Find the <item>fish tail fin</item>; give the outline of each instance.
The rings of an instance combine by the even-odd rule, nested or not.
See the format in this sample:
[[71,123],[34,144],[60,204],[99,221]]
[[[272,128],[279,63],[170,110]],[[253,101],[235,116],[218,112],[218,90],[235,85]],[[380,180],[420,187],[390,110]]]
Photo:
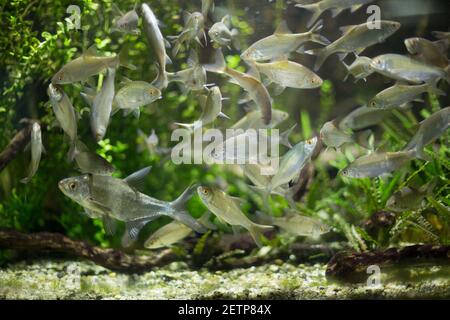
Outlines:
[[221,50],[220,49],[216,49],[215,51],[214,49],[214,59],[212,64],[208,64],[204,65],[205,70],[206,70],[210,72],[220,73],[224,73],[226,69],[226,64],[225,59]]
[[156,78],[152,83],[157,89],[161,90],[166,89],[169,83],[169,80],[167,72],[163,71],[164,72],[158,72],[158,74]]
[[128,59],[128,50],[125,48],[121,50],[118,57],[119,65],[120,65],[131,70],[135,70],[138,68],[129,62]]
[[305,51],[305,53],[310,55],[314,55],[317,57],[314,68],[315,71],[318,71],[330,54],[326,46],[325,48],[321,48]]
[[318,33],[323,29],[323,20],[319,20],[309,31],[311,35],[311,41],[320,44],[325,45],[325,46],[330,44],[331,43],[329,39],[328,39],[324,36]]
[[72,141],[70,147],[70,148],[67,155],[67,162],[71,163],[74,159],[78,153],[77,143],[78,139],[75,139],[75,141]]
[[170,207],[171,207],[173,211],[170,216],[174,219],[184,224],[195,231],[199,233],[205,233],[208,229],[192,217],[186,209],[186,205],[188,201],[189,201],[196,190],[197,185],[190,185],[177,199],[170,203]]
[[317,20],[323,12],[318,3],[315,3],[311,4],[296,4],[295,6],[309,11],[313,14],[312,15],[307,24],[307,27],[311,27],[316,20],[317,22]]
[[248,230],[258,247],[262,247],[261,237],[262,237],[264,232],[269,230],[273,229],[273,226],[259,225],[261,224],[252,223],[248,229]]
[[404,149],[403,151],[406,152],[413,152],[413,157],[420,160],[426,161],[430,161],[432,160],[430,156],[427,155],[424,151],[424,146],[417,143],[415,139],[413,139]]
[[432,86],[430,86],[428,90],[429,92],[434,94],[438,96],[446,96],[447,94],[446,92],[436,87]]
[[282,133],[280,137],[280,143],[289,148],[292,148],[292,146],[289,140],[289,138],[295,128],[296,128],[297,124],[295,124],[289,129]]

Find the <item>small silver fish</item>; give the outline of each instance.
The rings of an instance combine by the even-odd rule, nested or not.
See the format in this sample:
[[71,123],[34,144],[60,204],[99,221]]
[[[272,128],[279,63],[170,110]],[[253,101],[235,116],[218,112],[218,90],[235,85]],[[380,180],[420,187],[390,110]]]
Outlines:
[[402,212],[404,211],[418,209],[421,205],[424,199],[428,196],[432,194],[433,190],[436,185],[436,181],[433,180],[428,183],[424,185],[417,189],[412,187],[405,187],[398,191],[393,194],[388,200],[386,206],[390,210],[397,212]]
[[400,23],[393,21],[378,21],[380,28],[372,28],[369,22],[358,25],[346,26],[340,28],[343,34],[338,40],[323,48],[316,49],[305,51],[305,53],[318,56],[314,68],[317,71],[329,56],[335,53],[340,53],[340,59],[343,60],[348,53],[353,53],[357,56],[359,55],[367,48],[378,43],[382,43],[400,28]]
[[230,15],[227,15],[222,18],[222,20],[216,23],[209,29],[208,34],[212,42],[217,49],[224,46],[230,48],[232,43],[233,43],[235,47],[239,50],[240,46],[238,41],[239,31],[231,26],[231,19]]
[[422,62],[436,66],[445,69],[449,64],[449,60],[447,57],[447,53],[449,45],[448,41],[444,40],[433,42],[423,38],[416,37],[414,38],[409,38],[404,41],[406,47],[409,53],[416,59]]
[[122,180],[111,176],[90,174],[77,177],[68,178],[60,181],[59,186],[60,190],[68,197],[79,204],[84,207],[90,217],[100,217],[104,218],[106,229],[110,231],[114,231],[112,227],[107,225],[115,223],[113,219],[126,222],[127,233],[132,240],[136,239],[139,232],[147,223],[162,216],[167,216],[183,223],[194,230],[201,233],[205,232],[206,228],[200,224],[186,211],[185,206],[186,202],[191,198],[194,187],[188,187],[182,195],[176,200],[172,202],[167,202],[156,199],[139,192],[136,188],[142,183],[143,179],[149,172],[149,168],[145,168]]
[[222,111],[222,97],[219,86],[213,86],[209,91],[205,101],[202,114],[199,120],[197,120],[193,123],[189,124],[180,123],[176,123],[177,125],[185,127],[191,130],[195,131],[199,129],[203,126],[213,123],[217,117],[221,117],[229,119],[229,117],[225,115]]
[[321,15],[324,12],[331,9],[333,19],[337,16],[343,11],[350,8],[352,13],[356,11],[363,6],[370,3],[375,0],[324,0],[313,3],[304,4],[305,0],[294,0],[297,2],[296,7],[302,8],[312,12],[313,14],[308,22],[307,27],[311,26]]
[[126,116],[127,115],[132,112],[138,117],[140,113],[140,107],[148,105],[161,98],[161,91],[153,85],[144,81],[137,81],[125,80],[123,87],[119,89],[115,96],[113,105],[114,109],[113,113],[117,112],[119,109],[123,109]]
[[264,122],[266,125],[270,123],[272,116],[272,100],[265,86],[256,78],[250,75],[242,73],[227,66],[221,50],[215,49],[215,57],[214,64],[205,65],[206,71],[225,74],[229,76],[248,93],[249,97],[257,104],[262,114]]
[[93,45],[78,58],[75,59],[65,65],[55,74],[51,80],[52,84],[68,84],[78,82],[85,81],[90,77],[98,74],[109,68],[117,69],[121,65],[134,70],[136,68],[128,63],[127,61],[126,51],[123,51],[118,55],[108,57],[106,56],[99,56],[95,45]]
[[189,43],[193,40],[197,41],[202,47],[203,45],[200,40],[200,38],[207,39],[204,31],[204,27],[205,19],[202,13],[197,12],[191,13],[186,12],[184,15],[185,25],[183,30],[180,35],[171,38],[175,40],[175,41],[172,53],[174,57],[177,55],[180,49],[182,44],[186,42],[189,47]]
[[415,150],[419,154],[421,159],[429,160],[427,159],[430,158],[423,153],[423,148],[429,144],[433,142],[445,133],[448,129],[450,125],[450,107],[447,107],[436,112],[426,119],[421,122],[419,127],[416,133],[404,150]]
[[106,78],[105,78],[100,91],[95,97],[93,101],[91,110],[90,119],[91,129],[94,137],[97,142],[101,140],[105,137],[106,133],[110,120],[115,92],[115,86],[114,86],[116,70],[108,67]]
[[401,81],[405,81],[417,84],[424,83],[428,83],[436,87],[439,80],[444,79],[450,84],[450,75],[444,70],[434,66],[428,65],[406,56],[397,54],[384,54],[373,59],[372,66],[376,72],[393,79]]
[[341,174],[346,177],[355,178],[370,178],[383,176],[401,168],[406,164],[415,158],[417,154],[415,150],[409,151],[392,152],[382,153],[373,153],[359,158],[352,162],[348,167],[341,171]]
[[289,115],[288,113],[281,110],[276,109],[272,109],[272,119],[268,125],[264,124],[262,117],[261,111],[257,110],[253,110],[249,112],[231,127],[231,129],[241,129],[245,131],[248,129],[253,129],[257,130],[262,129],[272,129],[278,126],[279,124],[288,119]]
[[70,149],[68,155],[69,160],[73,160],[76,152],[77,130],[77,119],[74,108],[71,102],[65,92],[60,88],[50,83],[47,92],[56,118],[59,124],[63,130],[70,140]]
[[79,139],[76,143],[76,147],[77,151],[75,157],[75,161],[79,169],[79,171],[85,174],[90,173],[88,174],[107,175],[111,175],[115,172],[115,168],[105,159],[99,155],[95,153],[90,151]]
[[365,105],[356,109],[346,116],[339,124],[339,128],[343,130],[351,129],[356,131],[367,128],[380,123],[391,113],[390,111],[381,109],[370,108]]
[[363,147],[369,149],[369,145],[368,141],[370,136],[373,132],[370,130],[366,130],[362,132],[358,133],[350,133],[340,129],[336,126],[335,121],[329,121],[321,128],[320,133],[320,137],[324,144],[328,147],[337,149],[348,143],[354,143],[358,144]]
[[[173,221],[170,223],[165,225],[153,233],[144,243],[144,247],[148,249],[156,249],[165,247],[169,247],[185,238],[194,232],[194,231],[178,221]],[[217,228],[209,221],[211,214],[206,212],[198,221],[199,223],[207,227],[213,229]]]
[[200,186],[197,190],[200,198],[207,208],[221,220],[233,226],[241,226],[249,231],[255,242],[260,248],[262,245],[260,238],[262,233],[267,230],[271,230],[273,227],[254,223],[240,210],[240,199],[231,197],[221,190],[217,188]]
[[306,216],[301,215],[296,212],[292,212],[282,217],[276,217],[270,216],[261,212],[257,212],[257,215],[261,222],[277,226],[287,232],[296,236],[303,236],[312,237],[316,238],[323,234],[328,233],[331,229],[329,226],[316,219]]
[[191,67],[174,73],[168,73],[168,78],[169,82],[178,82],[182,84],[186,89],[185,93],[190,90],[195,91],[200,91],[204,89],[206,85],[207,77],[205,68],[200,64],[197,53],[193,50],[191,50],[188,60],[188,65]]
[[324,45],[328,45],[330,41],[318,33],[322,30],[323,26],[322,22],[320,20],[316,25],[312,27],[310,31],[303,33],[293,34],[289,29],[286,22],[282,22],[273,35],[269,36],[258,41],[253,44],[241,54],[241,59],[248,61],[265,61],[273,59],[277,59],[281,57],[285,57],[295,51],[303,52],[302,45],[307,42],[315,42]]
[[374,73],[374,71],[371,66],[372,61],[373,60],[367,57],[359,56],[355,59],[355,60],[351,65],[347,65],[343,60],[342,62],[347,70],[347,74],[344,79],[343,81],[346,81],[351,74],[355,79],[355,83],[362,79],[363,79],[365,82],[367,77]]
[[286,60],[267,63],[261,63],[255,62],[254,64],[258,70],[260,72],[266,76],[272,82],[274,82],[283,87],[287,87],[301,89],[312,89],[320,87],[323,83],[323,80],[316,74],[304,66],[298,63]]
[[144,32],[148,41],[150,45],[154,50],[158,60],[158,76],[152,83],[155,87],[161,90],[165,89],[168,85],[168,80],[167,76],[166,67],[167,63],[172,63],[166,52],[166,42],[160,30],[157,19],[150,7],[144,2],[141,6],[141,16],[142,14]]
[[416,101],[418,96],[424,93],[430,92],[439,95],[446,95],[446,93],[441,90],[431,86],[429,84],[415,85],[407,85],[395,84],[395,85],[382,91],[369,101],[368,106],[372,108],[384,109],[388,109],[397,108],[402,105],[404,105],[412,101]]
[[114,23],[113,31],[119,31],[128,34],[139,35],[140,33],[138,27],[139,17],[136,11],[136,7],[126,13],[124,13],[118,8],[116,4],[113,3],[113,9],[118,13],[119,17]]
[[42,152],[46,152],[42,143],[41,129],[40,125],[35,121],[32,126],[31,133],[31,138],[30,142],[31,150],[31,161],[29,169],[29,172],[27,177],[20,180],[23,183],[28,183],[36,173],[38,169],[41,158]]

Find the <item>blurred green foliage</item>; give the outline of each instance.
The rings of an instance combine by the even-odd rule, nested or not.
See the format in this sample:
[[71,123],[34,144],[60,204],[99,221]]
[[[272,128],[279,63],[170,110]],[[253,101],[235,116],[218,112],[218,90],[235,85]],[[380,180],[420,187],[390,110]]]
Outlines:
[[[49,1],[12,0],[1,3],[0,18],[4,27],[0,34],[0,93],[0,146],[4,148],[20,127],[19,120],[25,117],[39,119],[48,126],[43,135],[44,144],[48,152],[43,158],[37,174],[27,186],[19,183],[28,165],[29,157],[26,151],[0,174],[0,227],[9,227],[25,232],[56,231],[103,246],[119,246],[120,236],[107,237],[100,221],[92,220],[81,214],[82,208],[63,196],[57,188],[57,182],[65,177],[78,174],[73,165],[65,161],[68,146],[60,129],[56,127],[46,93],[47,84],[54,73],[93,44],[105,55],[117,53],[121,50],[128,50],[131,63],[140,67],[136,70],[119,69],[119,75],[138,80],[152,81],[156,77],[155,56],[143,36],[109,33],[113,17],[112,0]],[[440,147],[435,153],[431,147],[428,151],[434,160],[430,162],[413,161],[399,172],[387,178],[357,180],[343,178],[336,174],[355,158],[349,150],[336,153],[331,164],[319,158],[314,161],[315,174],[308,191],[298,204],[298,209],[304,214],[318,218],[334,227],[333,232],[325,236],[322,241],[346,240],[355,250],[384,247],[401,242],[450,242],[449,187],[450,154],[449,137],[446,133],[438,143]],[[87,113],[81,111],[88,107],[80,96],[81,84],[64,86],[75,107],[82,116],[79,122],[79,137],[93,150],[103,156],[117,168],[117,177],[123,177],[145,166],[154,167],[145,184],[145,192],[158,199],[173,200],[191,183],[218,184],[231,195],[240,197],[248,201],[243,210],[250,214],[262,207],[262,200],[251,191],[240,173],[221,166],[175,165],[164,156],[148,152],[138,153],[138,128],[149,135],[153,128],[158,135],[161,147],[171,147],[170,137],[174,122],[188,122],[197,118],[201,112],[196,96],[182,94],[177,85],[172,83],[163,93],[165,98],[144,109],[140,119],[116,115],[110,125],[106,139],[96,146],[91,137]],[[297,102],[290,121],[282,126],[290,127],[296,120],[300,124],[291,138],[296,142],[316,135],[320,127],[331,118],[336,102],[336,83],[341,77],[325,80],[321,89],[310,95],[316,111],[311,113],[303,106],[309,102]],[[386,210],[386,202],[394,192],[407,185],[422,185],[437,177],[435,193],[421,210],[396,215],[393,225],[370,231],[365,230],[365,223],[376,214]],[[414,132],[414,127],[420,120],[417,114],[395,112],[382,126],[382,149],[399,151]],[[176,35],[182,30],[182,1],[148,1],[163,25],[163,35]],[[215,77],[229,101],[225,102],[225,112],[236,121],[244,114],[243,108],[236,107],[241,92],[239,87]],[[247,37],[255,33],[254,27],[247,22],[246,12],[230,1],[233,17],[232,22],[240,31],[243,49],[249,44]],[[66,9],[71,4],[81,7],[81,30],[68,30]],[[288,207],[288,201],[274,196],[271,204],[272,214],[280,216]],[[189,204],[189,210],[195,218],[207,211],[197,196]],[[229,52],[226,59],[230,67],[245,71],[238,52]],[[436,97],[431,96],[420,116],[426,117],[441,107]],[[181,53],[169,70],[174,71],[186,67],[187,53]],[[142,238],[170,220],[160,219],[146,227]],[[290,100],[288,95],[275,99],[275,106],[284,110]],[[274,5],[276,12],[275,26],[282,17],[283,1],[276,1]],[[119,5],[124,12],[134,7],[135,0],[124,0]],[[223,128],[232,124],[220,119],[218,126]],[[200,1],[194,1],[189,9],[200,8]],[[201,251],[208,234],[203,237],[197,250]],[[405,128],[398,131],[399,123]]]

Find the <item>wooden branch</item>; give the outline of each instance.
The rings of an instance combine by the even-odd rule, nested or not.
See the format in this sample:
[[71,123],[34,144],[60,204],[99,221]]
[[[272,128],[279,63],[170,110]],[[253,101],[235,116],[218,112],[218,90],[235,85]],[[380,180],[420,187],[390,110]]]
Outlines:
[[392,248],[382,251],[356,253],[340,252],[333,257],[328,264],[326,272],[327,277],[345,280],[358,279],[358,275],[364,274],[365,278],[367,277],[366,271],[368,266],[372,265],[376,265],[381,268],[391,266],[400,266],[405,265],[408,267],[424,262],[450,264],[450,246],[438,245],[433,245],[415,245],[402,248]]
[[32,126],[28,123],[26,127],[25,127],[16,134],[5,149],[0,153],[0,172],[23,150],[30,140],[31,128]]
[[10,229],[0,228],[0,248],[38,252],[53,252],[64,253],[72,256],[86,259],[114,271],[129,273],[139,273],[148,271],[155,267],[162,266],[181,258],[175,254],[170,250],[164,250],[150,256],[136,255],[130,255],[118,250],[102,248],[90,245],[83,241],[75,241],[61,234],[44,232],[31,234],[26,234]]

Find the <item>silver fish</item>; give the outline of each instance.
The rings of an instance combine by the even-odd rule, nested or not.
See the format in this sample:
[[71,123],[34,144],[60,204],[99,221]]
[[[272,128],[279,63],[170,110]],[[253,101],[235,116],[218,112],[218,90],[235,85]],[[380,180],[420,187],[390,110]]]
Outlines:
[[348,53],[354,53],[358,56],[368,47],[383,42],[400,28],[400,23],[393,21],[383,21],[376,21],[380,24],[380,28],[372,28],[369,22],[358,25],[346,26],[340,28],[343,34],[339,39],[326,47],[306,51],[305,53],[318,56],[314,68],[317,71],[329,56],[335,53],[340,53],[340,59],[343,60]]
[[75,157],[75,161],[79,169],[79,171],[85,174],[90,173],[88,174],[107,175],[111,175],[115,172],[115,168],[105,159],[99,155],[95,153],[90,151],[79,139],[76,143],[76,147],[77,151]]
[[97,142],[103,139],[106,134],[107,128],[110,122],[110,120],[115,92],[115,86],[114,86],[116,70],[114,69],[108,68],[107,74],[105,78],[100,92],[96,96],[93,101],[91,110],[90,119],[91,129],[95,139]]
[[36,173],[38,169],[41,158],[42,152],[46,151],[45,150],[42,142],[41,129],[40,125],[35,121],[32,126],[31,133],[31,138],[30,142],[31,150],[31,161],[28,176],[20,180],[23,183],[28,183]]
[[98,74],[109,68],[117,68],[121,65],[131,69],[135,69],[135,67],[127,63],[126,51],[122,51],[119,55],[107,57],[108,56],[99,56],[95,45],[93,45],[78,58],[73,60],[64,66],[55,74],[51,80],[52,84],[67,84],[84,81],[90,77]]
[[262,117],[261,111],[257,110],[253,110],[249,112],[230,128],[232,129],[241,129],[245,131],[248,129],[253,129],[257,130],[262,129],[272,129],[278,126],[278,125],[289,118],[289,114],[283,111],[275,109],[272,109],[272,119],[268,125],[264,124]]
[[114,23],[113,31],[118,31],[128,34],[126,33],[137,35],[141,34],[138,28],[139,17],[136,11],[136,7],[126,13],[124,13],[118,8],[116,4],[113,3],[113,8],[118,14],[120,16]]
[[255,242],[260,248],[262,245],[260,238],[262,233],[267,230],[271,230],[273,226],[260,225],[253,222],[240,210],[240,199],[231,197],[221,190],[214,187],[207,187],[199,186],[197,191],[202,201],[209,210],[221,220],[233,226],[241,226],[249,231]]
[[419,127],[415,135],[407,145],[405,150],[414,150],[419,153],[421,159],[429,159],[423,152],[423,148],[429,144],[433,142],[445,133],[448,129],[450,125],[450,107],[448,107],[436,112],[426,119],[421,122]]
[[323,234],[328,233],[331,229],[329,226],[316,219],[298,214],[297,212],[292,212],[282,217],[276,217],[270,216],[261,212],[257,212],[258,217],[261,222],[269,224],[274,225],[293,235],[298,236],[317,237]]
[[222,18],[222,20],[216,23],[209,29],[208,34],[212,42],[216,48],[219,48],[225,46],[230,48],[232,43],[233,43],[235,47],[239,50],[240,46],[238,41],[239,31],[231,26],[231,19],[230,15],[227,15]]
[[308,22],[307,27],[311,26],[321,15],[324,12],[331,9],[333,19],[337,16],[343,11],[350,8],[352,13],[356,11],[363,6],[370,3],[375,0],[324,0],[316,2],[312,4],[304,4],[304,0],[294,0],[297,2],[296,7],[302,8],[312,12],[313,14]]
[[229,76],[248,93],[249,97],[257,104],[262,114],[264,122],[266,125],[270,123],[272,116],[272,100],[266,88],[259,80],[252,76],[235,70],[227,66],[221,50],[215,50],[215,57],[214,64],[204,65],[207,71],[219,73],[223,73]]
[[75,177],[65,179],[59,182],[59,188],[65,195],[85,208],[89,216],[99,216],[104,218],[106,229],[110,231],[114,231],[113,227],[107,225],[115,223],[113,219],[126,222],[127,233],[132,240],[136,239],[139,232],[145,224],[162,216],[167,216],[183,223],[193,230],[201,233],[206,231],[206,228],[200,224],[186,211],[185,206],[186,202],[191,198],[194,187],[188,187],[182,195],[176,200],[172,202],[161,201],[139,192],[136,188],[141,184],[144,177],[148,173],[149,169],[145,168],[122,180],[111,176],[103,175],[86,175]]
[[364,106],[358,108],[353,111],[340,121],[339,128],[345,130],[349,129],[354,130],[360,130],[381,123],[391,112],[387,110],[371,108]]
[[172,63],[166,52],[166,42],[159,28],[158,21],[156,17],[151,9],[147,4],[143,3],[141,6],[141,12],[143,20],[144,32],[150,45],[153,49],[157,57],[158,61],[158,74],[157,78],[153,81],[153,85],[160,90],[165,89],[168,85],[168,81],[166,69],[166,63]]
[[185,22],[185,26],[181,34],[177,36],[172,37],[175,41],[172,53],[174,57],[177,55],[180,49],[182,44],[186,42],[189,47],[189,43],[193,40],[197,41],[202,47],[203,45],[200,40],[201,37],[207,39],[204,31],[204,27],[205,19],[202,13],[197,12],[191,13],[186,12],[184,18]]
[[320,137],[324,144],[328,147],[337,149],[348,143],[354,143],[358,144],[367,149],[370,147],[368,142],[369,138],[372,133],[372,130],[366,130],[362,132],[358,133],[350,133],[340,129],[336,126],[335,121],[329,121],[321,128],[320,133]]
[[182,84],[187,90],[199,91],[204,89],[206,84],[207,79],[206,70],[199,62],[197,53],[193,50],[191,50],[188,60],[188,65],[191,67],[174,73],[168,73],[168,78],[169,82],[178,82]]
[[71,146],[68,155],[69,160],[73,160],[76,152],[77,130],[77,119],[74,108],[68,97],[64,91],[60,88],[50,83],[48,88],[47,93],[50,99],[55,116],[59,124],[67,136],[69,137]]
[[341,172],[342,176],[353,178],[370,178],[382,176],[390,173],[401,168],[406,164],[415,158],[417,154],[415,150],[409,151],[392,152],[382,153],[375,153],[364,156],[357,159]]
[[201,128],[202,126],[210,124],[214,122],[217,117],[221,117],[229,119],[229,117],[225,115],[222,111],[222,96],[219,87],[213,86],[209,91],[205,101],[202,114],[199,120],[197,120],[193,123],[189,124],[180,123],[176,123],[177,125],[182,126],[194,131]]
[[289,54],[295,51],[303,52],[302,45],[307,42],[315,42],[323,45],[327,45],[331,42],[319,33],[323,27],[322,22],[320,21],[306,33],[293,34],[287,26],[286,22],[283,22],[277,29],[274,34],[258,41],[253,44],[241,54],[241,59],[248,61],[265,61],[273,59],[277,59],[281,57],[285,57]]
[[447,40],[444,40],[433,42],[423,38],[416,37],[414,38],[409,38],[404,41],[406,47],[409,53],[416,59],[422,62],[446,69],[449,64],[449,59],[447,58],[447,54],[449,43]]
[[304,66],[298,63],[285,60],[281,61],[277,61],[268,63],[261,63],[255,62],[254,64],[258,70],[260,72],[266,76],[272,82],[274,82],[283,87],[287,87],[301,89],[311,89],[320,87],[324,81],[319,76]]
[[115,96],[114,101],[113,107],[114,109],[113,113],[117,112],[119,109],[123,109],[126,116],[127,115],[132,112],[138,117],[140,113],[140,107],[148,105],[161,98],[161,91],[153,85],[149,83],[142,81],[137,81],[125,80],[123,87],[119,89]]
[[366,78],[375,72],[371,67],[372,59],[368,58],[369,57],[358,56],[355,60],[351,65],[347,65],[343,60],[342,62],[347,70],[347,74],[343,81],[346,81],[351,74],[355,79],[355,83],[362,79],[366,82]]
[[428,65],[406,56],[397,54],[384,54],[373,59],[372,66],[376,72],[388,77],[396,80],[405,81],[417,84],[424,83],[429,83],[435,87],[440,79],[444,79],[450,83],[450,75],[444,70],[434,66]]
[[[446,93],[439,89],[433,87],[428,84],[416,85],[406,85],[396,84],[389,88],[388,88],[377,94],[374,98],[369,101],[368,106],[372,108],[385,109],[397,108],[402,105],[406,104],[414,100],[420,95],[427,92],[431,92],[437,95],[446,95]],[[423,102],[423,99],[418,101]]]
[[401,212],[409,210],[418,209],[421,205],[423,201],[427,196],[431,195],[436,185],[436,181],[434,179],[428,183],[424,185],[417,189],[412,187],[405,187],[398,191],[393,194],[388,200],[386,206],[390,210],[396,212]]

